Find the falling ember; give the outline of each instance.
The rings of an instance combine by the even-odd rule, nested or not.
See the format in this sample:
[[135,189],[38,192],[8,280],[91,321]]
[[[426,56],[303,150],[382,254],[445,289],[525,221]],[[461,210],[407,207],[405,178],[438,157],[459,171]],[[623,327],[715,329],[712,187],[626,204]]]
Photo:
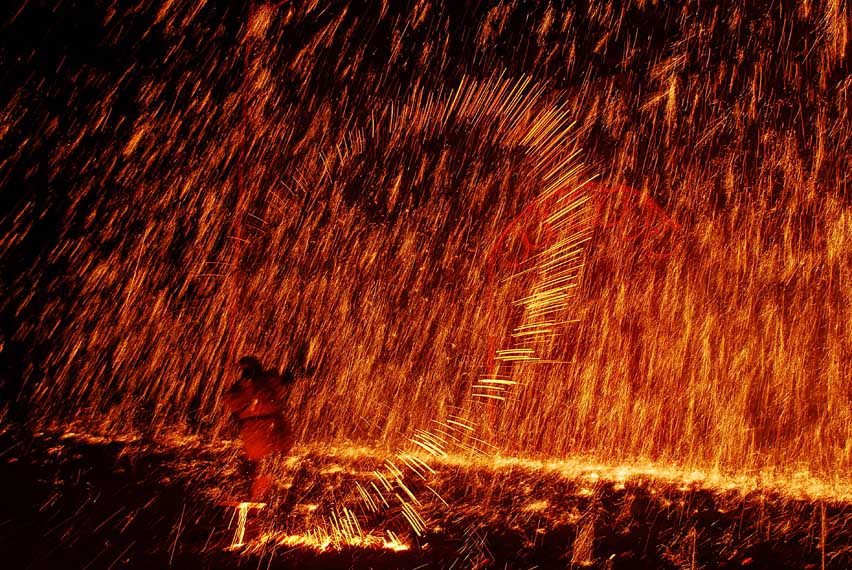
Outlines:
[[[852,449],[852,193],[848,184],[852,137],[849,2],[731,3],[617,1],[449,4],[423,0],[375,3],[304,0],[105,2],[86,4],[19,1],[0,14],[0,181],[4,194],[0,233],[0,465],[22,491],[20,516],[57,534],[45,557],[76,544],[67,523],[104,534],[102,549],[78,567],[162,564],[135,560],[144,543],[169,544],[169,565],[202,555],[264,557],[299,551],[326,561],[354,552],[414,568],[431,556],[447,567],[499,566],[498,561],[545,567],[556,559],[590,567],[759,565],[795,543],[803,568],[851,565],[846,531]],[[297,443],[291,456],[263,464],[271,496],[250,503],[236,433],[222,406],[238,357],[251,353],[276,370],[302,360],[314,374],[293,384],[285,410]],[[144,492],[113,488],[127,474]],[[614,536],[643,547],[619,552]],[[0,529],[30,529],[3,518]]]

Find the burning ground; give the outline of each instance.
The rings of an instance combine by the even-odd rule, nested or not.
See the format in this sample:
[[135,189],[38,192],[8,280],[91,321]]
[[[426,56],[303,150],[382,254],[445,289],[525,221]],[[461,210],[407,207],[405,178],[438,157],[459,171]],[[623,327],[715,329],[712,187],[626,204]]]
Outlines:
[[432,462],[435,473],[409,484],[426,527],[417,535],[398,508],[369,507],[358,490],[381,484],[375,473],[387,458],[384,452],[359,448],[303,449],[283,465],[267,508],[249,513],[243,545],[233,546],[238,521],[237,508],[218,506],[221,501],[238,499],[245,490],[231,442],[205,443],[196,438],[113,439],[61,432],[32,433],[10,428],[2,436],[1,476],[5,486],[0,536],[4,559],[21,568],[136,568],[173,566],[179,568],[287,567],[340,568],[543,568],[564,567],[619,568],[848,568],[852,563],[850,520],[852,504],[831,489],[815,487],[812,480],[802,479],[793,487],[754,477],[730,479],[646,467],[608,467],[578,460],[555,463],[503,459]]

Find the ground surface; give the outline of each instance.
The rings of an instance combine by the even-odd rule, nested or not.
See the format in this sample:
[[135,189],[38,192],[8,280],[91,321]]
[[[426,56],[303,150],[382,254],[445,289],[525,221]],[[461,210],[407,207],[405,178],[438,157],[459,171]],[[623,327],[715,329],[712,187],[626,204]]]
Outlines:
[[[107,438],[7,429],[0,437],[0,480],[4,486],[0,507],[0,552],[6,568],[357,568],[564,568],[852,568],[852,506],[843,502],[795,499],[764,491],[717,490],[633,476],[617,481],[595,476],[570,477],[561,472],[517,464],[487,467],[460,463],[442,463],[428,479],[408,485],[421,502],[420,511],[428,523],[421,536],[414,536],[402,513],[394,504],[371,513],[357,500],[356,483],[368,488],[381,461],[377,454],[352,450],[311,451],[290,460],[266,510],[249,514],[244,547],[229,550],[236,529],[236,509],[216,506],[218,500],[240,496],[245,482],[237,470],[233,446],[198,445],[198,441],[119,441]],[[326,528],[343,513],[346,504],[364,534],[387,538],[389,529],[408,549],[395,551],[380,543],[318,550],[316,528]],[[271,538],[262,544],[257,537],[266,531]]]

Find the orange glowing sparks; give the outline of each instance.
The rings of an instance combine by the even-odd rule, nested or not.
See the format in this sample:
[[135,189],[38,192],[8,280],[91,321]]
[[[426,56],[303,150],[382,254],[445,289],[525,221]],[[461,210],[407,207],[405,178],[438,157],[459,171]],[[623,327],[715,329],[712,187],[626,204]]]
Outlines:
[[[176,1],[131,10],[111,5],[102,47],[116,53],[136,18],[158,23],[132,66],[118,71],[67,60],[30,63],[30,53],[8,58],[27,79],[0,105],[0,140],[14,153],[0,164],[0,183],[17,189],[0,232],[3,265],[22,269],[6,285],[0,306],[13,331],[0,340],[2,354],[33,349],[19,364],[21,398],[43,424],[75,422],[104,433],[188,431],[228,439],[220,402],[233,354],[246,350],[281,368],[303,351],[319,371],[315,381],[295,386],[287,410],[299,441],[391,450],[351,494],[373,516],[388,512],[419,534],[429,525],[437,463],[461,456],[582,457],[610,463],[651,458],[692,470],[748,473],[803,468],[805,482],[852,469],[852,351],[847,330],[852,318],[852,215],[848,175],[851,136],[848,2],[783,3],[769,11],[740,2],[724,7],[692,1],[674,7],[594,0],[581,12],[569,1],[444,10],[428,0],[358,9],[346,2],[252,3],[207,26],[212,3]],[[394,543],[397,535],[371,534],[362,515],[342,498],[320,535],[278,535],[279,541]],[[30,103],[32,92],[68,105],[67,117],[49,105]],[[42,67],[66,83],[42,87]],[[24,118],[43,132],[28,133]]]
[[353,547],[369,549],[384,549],[396,552],[408,551],[411,547],[397,535],[388,529],[384,535],[376,534],[369,534],[354,536],[339,535],[333,528],[330,532],[318,530],[313,530],[305,534],[289,534],[282,532],[265,533],[250,543],[243,545],[243,552],[249,554],[255,552],[261,552],[271,544],[276,546],[297,547],[309,548],[319,552],[346,547]]

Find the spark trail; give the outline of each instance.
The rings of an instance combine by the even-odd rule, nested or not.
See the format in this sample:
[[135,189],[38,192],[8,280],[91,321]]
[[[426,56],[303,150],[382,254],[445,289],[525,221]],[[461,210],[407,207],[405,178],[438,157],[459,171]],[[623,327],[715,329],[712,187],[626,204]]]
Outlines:
[[[205,1],[98,7],[72,20],[86,31],[67,54],[29,50],[19,31],[4,46],[8,91],[0,102],[1,180],[13,190],[2,221],[4,357],[22,379],[4,384],[43,423],[82,422],[103,431],[190,429],[211,434],[223,428],[219,400],[232,354],[251,350],[275,366],[304,351],[320,371],[317,383],[294,390],[290,412],[299,417],[301,441],[351,442],[401,450],[396,468],[428,473],[408,446],[439,456],[452,446],[471,451],[485,441],[507,454],[547,457],[585,452],[615,463],[636,459],[726,471],[799,470],[830,479],[852,466],[852,414],[848,384],[852,219],[847,169],[850,153],[848,4],[833,0],[770,8],[757,4],[654,6],[646,2],[529,5],[514,3],[460,10],[425,1],[384,4],[294,2],[256,12]],[[595,228],[587,237],[559,224],[576,191],[584,195]],[[10,33],[50,16],[38,3],[27,3],[2,18]],[[569,315],[552,318],[568,287],[577,292]],[[582,275],[573,247],[586,237]],[[578,150],[589,170],[573,171]],[[61,2],[53,19],[71,15]],[[521,216],[524,227],[505,232]]]

